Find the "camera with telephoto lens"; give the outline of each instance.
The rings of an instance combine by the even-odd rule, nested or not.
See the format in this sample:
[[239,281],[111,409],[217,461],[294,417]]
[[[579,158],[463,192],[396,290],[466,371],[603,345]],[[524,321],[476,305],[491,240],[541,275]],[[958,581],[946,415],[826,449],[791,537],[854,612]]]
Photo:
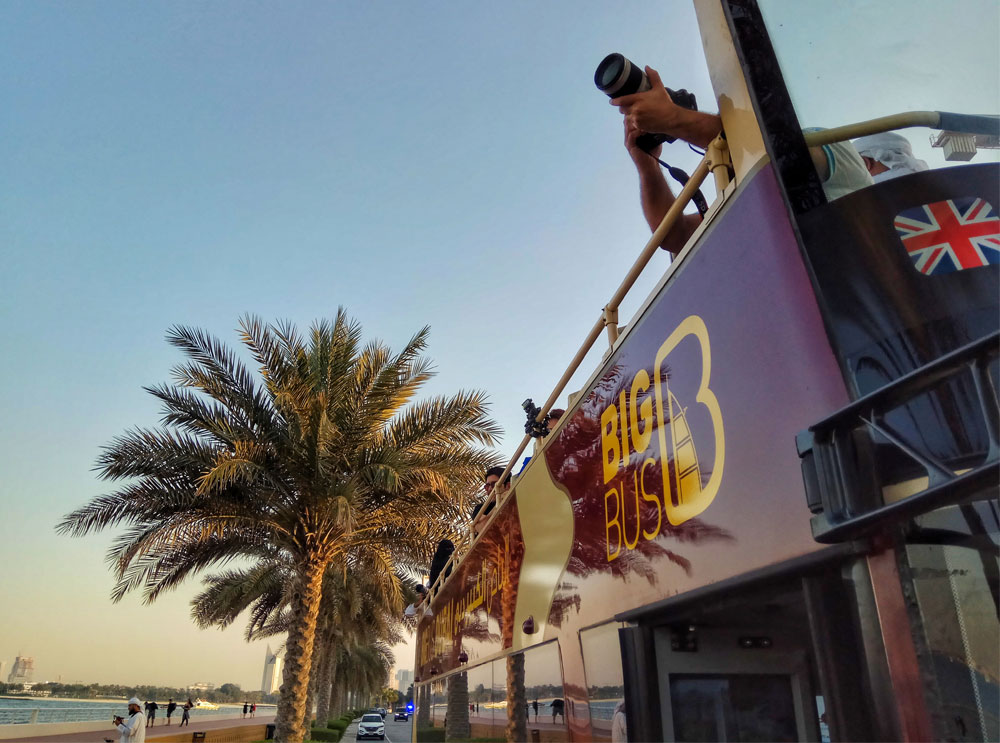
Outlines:
[[549,434],[547,422],[550,416],[546,416],[539,421],[537,417],[542,410],[534,404],[532,399],[528,398],[522,403],[522,407],[526,413],[527,419],[524,427],[525,433],[534,438],[541,438]]
[[[597,67],[594,77],[595,85],[610,98],[615,98],[649,90],[652,86],[643,68],[637,65],[619,53],[612,53],[605,57]],[[677,138],[668,135],[656,133],[644,133],[637,138],[637,145],[647,153],[663,142],[673,143]],[[697,110],[697,102],[694,94],[684,89],[675,90],[664,86],[672,101],[677,105],[690,110]]]

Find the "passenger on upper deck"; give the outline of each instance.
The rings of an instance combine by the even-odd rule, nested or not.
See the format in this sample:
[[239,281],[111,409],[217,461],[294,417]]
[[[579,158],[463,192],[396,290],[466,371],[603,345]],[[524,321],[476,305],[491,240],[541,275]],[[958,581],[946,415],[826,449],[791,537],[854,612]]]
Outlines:
[[[644,132],[670,135],[700,147],[707,147],[723,129],[720,115],[691,110],[675,104],[666,90],[657,71],[647,66],[645,70],[652,87],[647,91],[610,99],[624,115],[625,145],[639,173],[641,202],[644,215],[652,230],[656,229],[675,199],[657,162],[660,148],[648,153],[639,148],[635,140]],[[862,160],[850,143],[841,142],[808,149],[829,201],[873,183]],[[676,227],[666,237],[661,247],[673,253],[678,253],[701,222],[699,215],[685,213]]]
[[862,158],[875,183],[895,178],[903,175],[929,170],[926,162],[914,156],[911,145],[905,137],[894,132],[884,132],[854,140],[853,144]]

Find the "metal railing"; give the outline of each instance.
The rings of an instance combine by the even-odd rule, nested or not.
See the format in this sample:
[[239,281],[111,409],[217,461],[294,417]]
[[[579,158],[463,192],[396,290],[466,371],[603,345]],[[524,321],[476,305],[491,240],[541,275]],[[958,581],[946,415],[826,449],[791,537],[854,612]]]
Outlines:
[[[123,701],[119,703],[85,703],[78,706],[22,706],[0,707],[0,725],[79,722],[111,721],[113,715],[127,715],[127,702]],[[196,707],[190,710],[191,718],[200,718],[239,714],[240,706],[221,707],[215,710]],[[161,704],[157,712],[157,720],[166,720],[166,704]],[[273,713],[275,707],[271,705],[265,706],[258,705],[257,713]],[[183,714],[181,704],[174,713],[174,717],[179,720]]]
[[[685,209],[710,173],[714,175],[719,200],[729,182],[729,170],[731,163],[725,138],[721,134],[709,145],[703,158],[664,216],[660,223],[589,331],[580,347],[536,416],[536,421],[543,421],[603,331],[607,330],[609,347],[613,349],[618,338],[618,310],[621,303],[669,233],[679,222]],[[500,486],[509,476],[532,438],[526,434],[509,460],[493,491],[482,504],[485,512],[493,505],[491,520],[497,516],[503,503],[511,493],[510,488],[500,493]],[[428,587],[427,608],[445,583],[453,568],[475,543],[477,537],[467,535],[456,543],[454,551],[434,583]],[[485,526],[480,533],[487,531]]]

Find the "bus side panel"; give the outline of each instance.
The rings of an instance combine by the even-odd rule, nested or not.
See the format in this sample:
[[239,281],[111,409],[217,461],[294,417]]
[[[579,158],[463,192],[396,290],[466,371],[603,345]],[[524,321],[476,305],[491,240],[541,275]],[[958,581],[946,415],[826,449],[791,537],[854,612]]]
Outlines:
[[[849,400],[772,168],[766,165],[736,192],[721,215],[643,313],[544,448],[544,467],[537,456],[517,489],[522,522],[532,518],[530,482],[541,475],[563,494],[568,508],[548,510],[550,522],[558,513],[565,524],[548,523],[545,532],[572,533],[571,547],[549,588],[551,601],[543,639],[561,638],[568,724],[575,739],[591,736],[587,676],[578,633],[622,612],[740,574],[807,554],[820,547],[812,538],[795,443],[796,433]],[[552,564],[537,570],[531,558],[536,554],[559,560],[558,550],[534,549],[526,530],[524,573],[553,575]],[[519,600],[514,634],[524,618]]]

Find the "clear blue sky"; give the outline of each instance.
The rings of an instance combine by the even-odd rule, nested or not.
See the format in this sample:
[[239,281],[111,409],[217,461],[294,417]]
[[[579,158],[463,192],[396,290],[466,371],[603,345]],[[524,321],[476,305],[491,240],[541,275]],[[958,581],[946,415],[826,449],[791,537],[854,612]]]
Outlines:
[[[344,304],[371,334],[398,346],[425,323],[432,327],[429,353],[440,369],[431,393],[475,386],[489,391],[510,453],[522,434],[521,400],[545,397],[649,233],[638,209],[634,172],[622,146],[621,118],[592,84],[593,69],[606,53],[617,50],[660,69],[665,79],[712,101],[690,3],[503,3],[7,2],[0,5],[0,313],[4,362],[0,367],[0,563],[3,567],[0,659],[10,662],[19,650],[36,658],[37,679],[185,684],[205,680],[259,688],[264,644],[243,645],[239,631],[197,631],[187,621],[187,602],[198,586],[192,582],[148,608],[131,599],[114,606],[106,599],[112,582],[103,557],[113,534],[75,540],[53,534],[60,516],[107,489],[91,471],[100,446],[129,426],[156,424],[159,408],[140,387],[165,380],[179,357],[162,339],[174,323],[204,327],[233,343],[237,317],[246,312],[307,324]],[[623,312],[635,307],[667,262],[663,257]],[[145,646],[140,666],[117,659],[125,646]],[[690,166],[697,158],[678,145],[678,163]]]

